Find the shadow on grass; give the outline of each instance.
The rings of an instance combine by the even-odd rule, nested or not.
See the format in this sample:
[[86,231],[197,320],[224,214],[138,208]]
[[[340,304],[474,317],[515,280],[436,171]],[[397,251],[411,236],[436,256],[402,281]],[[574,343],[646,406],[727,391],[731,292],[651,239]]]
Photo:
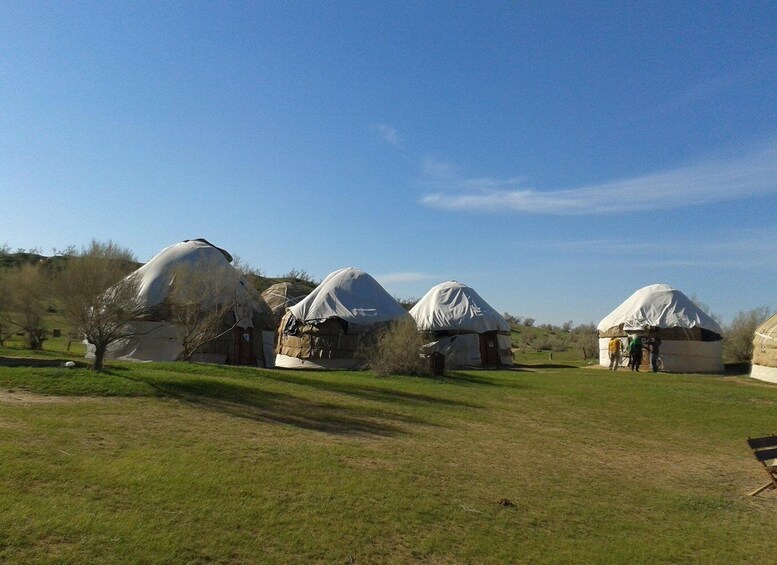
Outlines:
[[[458,385],[482,385],[509,388],[529,388],[526,384],[513,381],[503,378],[497,378],[493,377],[488,374],[473,374],[468,372],[456,371],[446,372],[445,377],[439,378],[440,382]],[[502,369],[505,371],[512,371],[515,369]]]
[[73,359],[64,359],[55,358],[45,359],[30,357],[10,357],[0,356],[0,367],[58,367],[63,366],[66,362],[70,361],[74,363],[75,367],[83,368],[87,366],[87,363],[82,361],[73,361]]
[[536,364],[516,364],[515,367],[521,369],[519,368],[528,369],[578,369],[582,367],[576,365],[570,364],[563,364],[559,363],[555,364],[551,363],[540,363]]
[[114,375],[152,386],[160,397],[174,398],[191,406],[217,411],[232,416],[263,422],[283,424],[336,435],[389,437],[408,433],[403,426],[429,423],[420,419],[375,408],[347,406],[326,402],[319,402],[284,393],[271,392],[251,386],[223,380],[219,377],[196,375],[184,375],[182,379],[178,373],[176,380],[165,380],[126,375]]
[[[261,377],[270,380],[309,387],[319,390],[344,394],[372,401],[388,403],[401,403],[415,405],[433,405],[454,406],[472,408],[480,407],[472,403],[419,393],[414,393],[364,384],[358,384],[351,382],[339,381],[311,378],[309,374],[305,374],[298,372],[262,371]],[[434,381],[430,378],[430,384]]]

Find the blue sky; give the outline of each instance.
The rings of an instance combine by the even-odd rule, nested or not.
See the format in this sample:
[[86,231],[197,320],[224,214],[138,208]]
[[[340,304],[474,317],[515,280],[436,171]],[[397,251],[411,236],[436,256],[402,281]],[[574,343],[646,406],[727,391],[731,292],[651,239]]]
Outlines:
[[662,281],[697,297],[727,322],[740,310],[777,303],[777,2],[426,3],[412,2],[144,3],[84,3],[3,2],[0,6],[0,244],[44,250],[111,239],[147,260],[167,244],[203,236],[272,276],[303,268],[318,278],[347,265],[370,271],[393,295],[419,297],[438,282],[454,278],[472,286],[497,309],[551,323],[598,321],[639,287]]

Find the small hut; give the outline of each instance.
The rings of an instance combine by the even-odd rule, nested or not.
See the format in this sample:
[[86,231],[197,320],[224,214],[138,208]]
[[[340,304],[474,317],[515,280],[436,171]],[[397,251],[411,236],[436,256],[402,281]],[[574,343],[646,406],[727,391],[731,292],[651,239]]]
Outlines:
[[661,338],[660,353],[663,370],[675,372],[722,372],[724,368],[722,357],[722,332],[721,326],[683,293],[665,284],[654,284],[639,289],[601,321],[598,326],[600,365],[609,366],[608,346],[610,338],[636,335]]
[[[269,367],[273,366],[274,325],[271,311],[259,294],[231,264],[232,258],[228,252],[201,238],[181,242],[165,248],[128,277],[139,278],[139,299],[143,312],[129,323],[135,336],[114,343],[108,349],[106,358],[135,361],[179,361],[182,352],[181,337],[183,329],[171,321],[171,308],[168,298],[174,284],[185,285],[202,293],[202,302],[206,307],[234,300],[234,309],[226,314],[223,320],[224,332],[216,339],[201,346],[195,353],[192,360],[219,363],[255,365]],[[87,344],[87,357],[94,354],[93,347]],[[175,280],[185,275],[198,280]],[[207,289],[212,280],[212,292]]]
[[430,353],[439,352],[445,355],[446,367],[453,368],[469,366],[496,366],[513,364],[509,323],[472,288],[456,281],[449,281],[437,285],[430,289],[410,311],[420,331],[427,340],[426,350]]
[[353,268],[345,268],[332,273],[304,299],[288,309],[280,325],[276,357],[276,367],[304,369],[350,369],[357,368],[356,352],[364,338],[385,327],[391,322],[410,317],[406,310],[372,277],[363,271]]

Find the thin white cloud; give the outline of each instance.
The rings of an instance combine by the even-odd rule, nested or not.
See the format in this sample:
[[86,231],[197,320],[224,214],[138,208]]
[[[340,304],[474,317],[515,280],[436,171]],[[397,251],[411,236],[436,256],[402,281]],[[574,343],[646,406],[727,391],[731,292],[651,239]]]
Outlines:
[[431,279],[433,275],[421,272],[398,272],[396,273],[392,273],[381,275],[376,275],[375,279],[383,285],[394,284],[412,283]]
[[402,140],[397,129],[387,124],[373,124],[371,128],[382,141],[396,148],[402,148]]
[[558,215],[620,214],[653,210],[670,209],[777,193],[777,143],[773,142],[741,157],[722,159],[711,159],[677,169],[577,188],[545,191],[519,187],[523,182],[521,178],[499,179],[455,179],[440,187],[446,191],[428,195],[420,200],[425,205],[441,209],[483,212],[535,213]]
[[422,169],[424,176],[434,182],[448,182],[457,179],[458,175],[457,169],[452,163],[441,160],[431,156],[426,156],[422,162]]

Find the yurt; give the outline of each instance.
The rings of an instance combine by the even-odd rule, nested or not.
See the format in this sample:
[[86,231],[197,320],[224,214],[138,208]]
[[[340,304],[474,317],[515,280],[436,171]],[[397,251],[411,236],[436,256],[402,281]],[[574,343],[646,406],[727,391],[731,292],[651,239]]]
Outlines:
[[448,281],[432,287],[410,311],[420,331],[428,341],[426,348],[429,353],[438,352],[445,354],[446,367],[513,365],[509,323],[472,288],[456,281]]
[[321,369],[350,369],[358,367],[355,354],[364,336],[381,328],[394,321],[410,317],[403,307],[369,274],[354,268],[344,268],[330,274],[304,299],[288,309],[279,328],[279,336],[275,362],[277,367]]
[[[232,258],[228,252],[213,245],[204,239],[193,239],[168,246],[128,277],[139,278],[139,298],[143,313],[129,323],[136,335],[110,345],[106,357],[113,359],[141,361],[179,361],[182,352],[181,339],[183,328],[171,322],[172,312],[169,297],[173,284],[189,286],[206,305],[235,301],[235,306],[223,319],[224,332],[215,339],[202,345],[191,359],[195,361],[273,367],[274,324],[271,311],[259,294],[231,264]],[[88,346],[87,357],[93,354],[93,348]],[[192,280],[179,280],[185,276]]]
[[[611,337],[624,337],[634,335],[649,337],[655,336],[661,339],[660,354],[662,370],[674,372],[722,372],[724,368],[722,357],[722,330],[719,324],[701,309],[683,293],[665,284],[653,284],[638,290],[599,323],[598,328],[600,365],[609,366],[608,345]],[[644,358],[643,366],[649,366],[648,358]]]
[[753,344],[754,346],[751,371],[751,377],[761,380],[770,382],[777,383],[777,313],[758,327],[755,333]]
[[274,284],[266,289],[261,295],[264,300],[272,311],[275,321],[276,328],[279,325],[288,308],[296,304],[306,297],[311,292],[310,287],[306,287],[299,283],[286,281]]

